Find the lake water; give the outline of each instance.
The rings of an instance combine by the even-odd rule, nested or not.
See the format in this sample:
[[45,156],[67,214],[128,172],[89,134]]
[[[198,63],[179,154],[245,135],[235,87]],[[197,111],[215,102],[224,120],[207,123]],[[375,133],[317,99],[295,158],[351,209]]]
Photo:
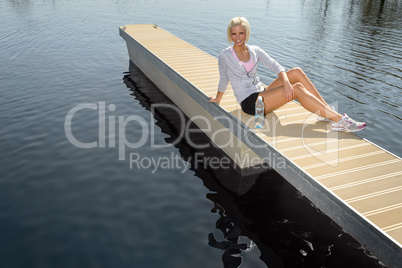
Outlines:
[[[278,175],[269,170],[247,177],[241,177],[233,170],[217,170],[197,165],[194,159],[198,153],[221,158],[223,153],[215,149],[199,151],[183,141],[175,143],[180,124],[175,115],[152,109],[153,104],[172,104],[135,66],[130,66],[125,43],[118,33],[118,26],[139,23],[156,24],[216,57],[227,44],[225,31],[228,21],[235,16],[245,16],[250,20],[252,32],[250,43],[260,46],[287,68],[302,67],[329,102],[337,102],[341,112],[346,112],[353,118],[366,121],[370,127],[358,134],[401,157],[402,107],[402,2],[368,0],[356,1],[282,0],[264,1],[183,0],[151,1],[106,0],[92,1],[1,0],[0,5],[0,150],[0,267],[119,267],[174,268],[191,267],[381,267],[381,263]],[[125,148],[124,159],[119,159],[121,151],[117,137],[119,119],[130,116],[143,119],[153,131],[139,148]],[[128,124],[125,130],[126,139],[134,143],[144,136],[142,128]],[[80,142],[93,145],[86,149],[76,147],[68,138],[66,129]],[[267,83],[275,77],[260,67],[260,78]],[[153,160],[168,160],[171,165],[157,166]],[[87,107],[77,111],[69,124],[68,115],[78,107]],[[193,139],[208,142],[203,135],[195,133]],[[130,160],[129,156],[143,160],[141,165]],[[155,151],[153,144],[161,145]]]

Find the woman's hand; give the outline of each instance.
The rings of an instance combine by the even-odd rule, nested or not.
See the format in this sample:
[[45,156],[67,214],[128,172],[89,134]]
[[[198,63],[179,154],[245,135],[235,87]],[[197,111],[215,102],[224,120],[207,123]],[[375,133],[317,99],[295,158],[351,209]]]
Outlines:
[[294,99],[294,90],[292,85],[290,82],[286,72],[284,71],[279,73],[278,77],[282,80],[283,84],[283,95],[284,97],[287,101],[288,102]]
[[285,98],[288,102],[294,99],[294,91],[293,86],[289,83],[291,82],[288,82],[284,84],[283,89],[284,87],[283,92],[283,94]]
[[220,104],[222,98],[224,93],[222,92],[220,92],[218,91],[215,98],[211,97],[208,98],[210,98],[209,103],[216,103]]
[[210,97],[208,98],[210,98],[209,103],[216,103],[220,104],[220,101],[222,100],[217,100],[216,98]]

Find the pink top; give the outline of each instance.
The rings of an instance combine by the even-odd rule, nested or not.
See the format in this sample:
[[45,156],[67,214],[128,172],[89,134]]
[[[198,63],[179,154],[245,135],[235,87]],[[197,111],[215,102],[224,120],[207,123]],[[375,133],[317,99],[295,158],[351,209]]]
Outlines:
[[250,72],[254,66],[254,63],[250,54],[250,58],[249,61],[246,62],[240,61],[235,52],[233,48],[231,46],[231,50],[233,55],[238,61],[238,62],[244,66],[247,72]]

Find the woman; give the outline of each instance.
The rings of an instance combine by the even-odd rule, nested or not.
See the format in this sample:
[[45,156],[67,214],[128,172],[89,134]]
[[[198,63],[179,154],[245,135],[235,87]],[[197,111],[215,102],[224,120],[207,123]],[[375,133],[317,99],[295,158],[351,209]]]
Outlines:
[[[220,76],[218,91],[215,98],[211,98],[210,102],[220,103],[229,82],[231,83],[236,98],[245,113],[255,115],[255,104],[258,96],[262,96],[265,106],[265,114],[270,113],[288,102],[292,100],[297,99],[302,106],[309,111],[318,115],[318,121],[332,121],[332,130],[337,131],[344,131],[355,132],[363,130],[367,126],[366,123],[354,121],[345,114],[343,116],[336,112],[334,108],[328,105],[304,72],[299,68],[294,68],[286,72],[283,67],[260,48],[256,46],[247,45],[250,34],[250,25],[246,18],[242,17],[235,17],[230,22],[227,29],[227,37],[230,44],[235,43],[221,52],[218,60]],[[257,75],[257,62],[263,63],[269,69],[277,74],[278,78],[273,81],[269,86],[264,89]]]

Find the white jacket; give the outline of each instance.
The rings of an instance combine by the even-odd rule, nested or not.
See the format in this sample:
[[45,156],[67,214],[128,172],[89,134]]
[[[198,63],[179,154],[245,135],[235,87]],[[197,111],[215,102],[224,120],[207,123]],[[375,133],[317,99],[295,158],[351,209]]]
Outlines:
[[233,55],[230,47],[223,50],[219,56],[218,60],[220,76],[220,79],[218,87],[218,91],[225,92],[229,82],[230,82],[238,103],[240,103],[250,95],[255,92],[259,92],[263,90],[260,80],[257,76],[258,62],[262,63],[269,69],[278,75],[280,72],[285,71],[285,68],[281,66],[278,62],[273,59],[263,50],[257,46],[247,45],[247,48],[254,63],[254,67],[248,73],[245,68]]

